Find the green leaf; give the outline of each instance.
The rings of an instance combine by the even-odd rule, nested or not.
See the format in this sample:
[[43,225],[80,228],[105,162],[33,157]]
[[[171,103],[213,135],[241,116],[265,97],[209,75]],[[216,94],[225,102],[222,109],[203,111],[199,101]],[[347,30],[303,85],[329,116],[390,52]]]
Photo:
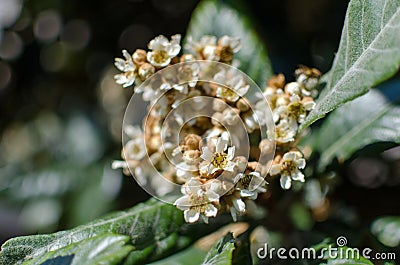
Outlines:
[[308,116],[300,129],[303,129],[344,103],[360,96],[365,93],[372,87],[389,78],[398,71],[400,64],[400,0],[376,0],[372,1],[360,0],[351,0],[348,8],[338,51],[329,74],[325,90],[321,94],[318,100],[315,108]]
[[178,265],[197,264],[201,264],[205,257],[207,253],[201,250],[195,246],[192,246],[187,249],[169,257],[152,263],[148,265]]
[[24,262],[23,265],[59,264],[82,265],[96,265],[94,264],[111,265],[118,264],[132,251],[134,247],[128,244],[130,239],[129,236],[116,235],[110,234],[103,235],[87,239],[80,242],[74,243],[62,248],[60,248],[54,251],[47,252],[46,254]]
[[394,82],[388,84],[384,90],[378,90],[374,89],[365,95],[353,101],[346,104],[331,114],[318,130],[308,137],[314,150],[320,152],[320,158],[318,166],[319,171],[324,170],[327,165],[336,157],[341,161],[348,159],[353,153],[369,144],[385,141],[388,142],[400,142],[400,106],[391,101],[397,100],[398,82]]
[[52,234],[27,236],[14,238],[7,241],[2,247],[0,254],[0,264],[20,264],[24,261],[43,255],[50,251],[53,251],[84,240],[90,238],[110,233],[117,234],[126,235],[130,237],[130,244],[135,247],[135,251],[131,252],[128,257],[129,264],[136,264],[156,260],[188,246],[192,242],[202,236],[211,232],[216,228],[226,223],[226,219],[220,218],[209,225],[201,224],[189,225],[184,222],[182,211],[173,206],[151,198],[149,201],[140,204],[126,211],[118,212],[84,225],[66,231],[62,231]]
[[380,242],[387,246],[392,247],[396,247],[400,245],[400,216],[387,216],[378,219],[374,221],[371,227],[371,231],[377,238]]
[[234,239],[232,234],[228,232],[228,234],[219,240],[216,244],[207,254],[202,264],[203,265],[232,265],[233,263],[232,258],[233,260],[233,252],[235,249],[235,239]]
[[233,238],[232,232],[227,234],[217,242],[207,254],[202,264],[203,265],[251,265],[252,263],[250,251],[250,246],[248,237],[249,233],[242,234],[239,238]]
[[[255,27],[248,17],[245,17],[243,9],[239,11],[224,3],[213,0],[207,0],[201,2],[194,11],[187,31],[186,36],[192,36],[195,40],[199,40],[203,35],[213,35],[220,37],[224,35],[228,35],[234,37],[240,37],[242,48],[234,57],[240,62],[239,69],[243,71],[248,75],[261,87],[265,86],[267,79],[273,75],[271,65],[265,48],[263,42],[256,33]],[[241,1],[238,6],[245,6]]]

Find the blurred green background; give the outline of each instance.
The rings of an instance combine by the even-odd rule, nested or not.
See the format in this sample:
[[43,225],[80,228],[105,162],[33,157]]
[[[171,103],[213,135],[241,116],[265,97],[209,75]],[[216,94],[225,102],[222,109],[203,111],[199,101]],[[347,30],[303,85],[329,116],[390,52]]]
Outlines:
[[[0,242],[17,235],[48,232],[72,227],[90,220],[111,210],[127,208],[149,197],[131,178],[111,169],[111,160],[120,158],[122,117],[127,103],[132,93],[130,89],[124,89],[114,84],[113,76],[116,72],[113,66],[114,57],[120,57],[121,48],[132,52],[137,48],[145,48],[149,40],[160,33],[167,36],[177,33],[184,35],[192,12],[198,1],[190,0],[120,0],[114,1],[0,0],[0,222]],[[275,72],[283,72],[289,79],[293,79],[293,72],[299,63],[319,68],[323,72],[329,70],[339,39],[348,1],[323,0],[317,1],[274,0],[248,2],[250,13],[258,26],[257,30],[266,44]],[[399,166],[399,149],[392,149],[391,154],[361,157],[346,165],[340,173],[347,176],[337,192],[346,204],[342,211],[355,212],[368,219],[383,214],[399,214],[398,200]],[[383,205],[379,202],[382,197],[393,199]],[[388,175],[397,176],[389,180]]]

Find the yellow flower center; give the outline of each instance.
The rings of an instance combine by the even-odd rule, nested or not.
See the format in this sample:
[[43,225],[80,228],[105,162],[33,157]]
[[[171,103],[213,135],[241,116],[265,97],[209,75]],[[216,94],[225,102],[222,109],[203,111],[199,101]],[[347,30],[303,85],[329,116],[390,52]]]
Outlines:
[[302,103],[300,102],[293,102],[295,103],[291,103],[288,107],[288,111],[289,115],[297,119],[299,116],[306,113],[306,111]]
[[223,88],[222,91],[221,96],[226,99],[231,100],[235,99],[237,96],[236,92],[232,89],[227,88]]
[[152,57],[155,62],[159,64],[161,64],[167,60],[168,60],[169,57],[168,56],[167,52],[162,50],[157,50],[152,52]]
[[281,168],[283,173],[284,172],[285,172],[289,174],[289,175],[294,172],[296,171],[297,167],[295,163],[293,162],[295,161],[284,161]]
[[227,154],[223,153],[216,153],[214,156],[212,163],[213,166],[221,169],[226,167],[228,163],[227,156]]

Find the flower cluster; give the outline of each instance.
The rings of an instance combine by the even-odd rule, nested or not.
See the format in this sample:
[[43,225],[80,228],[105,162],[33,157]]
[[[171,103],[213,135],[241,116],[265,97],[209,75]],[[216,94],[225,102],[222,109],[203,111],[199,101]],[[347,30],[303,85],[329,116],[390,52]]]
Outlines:
[[298,128],[300,124],[304,122],[306,115],[315,107],[315,103],[313,99],[318,94],[317,85],[321,74],[317,69],[301,66],[295,71],[296,81],[294,82],[285,83],[285,77],[281,74],[275,76],[269,80],[266,88],[264,94],[268,101],[273,113],[273,118],[275,125],[275,129],[268,131],[269,139],[274,140],[276,144],[276,148],[275,157],[269,172],[270,176],[280,176],[280,181],[282,189],[289,189],[293,181],[305,182],[305,178],[301,170],[305,168],[306,163],[302,153],[296,146],[299,138],[298,133]]
[[[251,101],[246,97],[250,92],[249,82],[235,71],[227,68],[214,66],[204,68],[196,60],[205,60],[228,64],[234,63],[234,56],[241,48],[240,39],[227,36],[219,38],[213,36],[205,36],[196,41],[189,37],[185,47],[190,53],[181,54],[180,35],[173,35],[170,40],[163,36],[159,36],[149,42],[149,51],[137,50],[131,55],[126,51],[122,51],[125,59],[116,58],[115,65],[122,73],[115,75],[116,82],[124,87],[133,86],[136,93],[142,93],[143,100],[150,102],[149,112],[142,129],[138,127],[127,126],[124,130],[129,139],[122,150],[123,161],[114,161],[113,168],[123,168],[125,173],[129,174],[129,168],[141,184],[150,184],[158,195],[164,195],[173,190],[173,183],[181,185],[182,196],[175,201],[175,205],[184,212],[186,222],[196,222],[201,218],[205,221],[221,212],[229,212],[236,222],[238,216],[247,212],[260,193],[266,192],[268,180],[280,175],[281,184],[284,189],[290,189],[292,181],[304,181],[304,175],[300,172],[305,166],[305,160],[301,152],[296,146],[298,138],[298,127],[315,104],[313,100],[317,92],[316,88],[320,74],[317,69],[311,69],[303,66],[296,70],[296,81],[286,84],[284,76],[280,74],[269,80],[264,92]],[[154,178],[154,173],[150,168],[154,168],[172,185],[161,184]],[[271,120],[272,126],[267,125],[269,120],[265,114],[268,104],[272,111]],[[248,141],[244,141],[238,136],[242,124]],[[271,154],[271,160],[260,162],[260,154]],[[203,81],[203,75],[211,76],[213,82],[209,83]],[[171,65],[178,66],[169,71],[159,71]],[[249,151],[247,156],[243,154],[243,147],[246,143]],[[162,73],[161,78],[148,78],[158,73]],[[173,143],[179,133],[179,141]],[[206,111],[208,115],[197,115]],[[264,128],[268,128],[267,132],[263,132]],[[184,104],[190,99],[190,104]],[[268,135],[264,139],[261,135]]]

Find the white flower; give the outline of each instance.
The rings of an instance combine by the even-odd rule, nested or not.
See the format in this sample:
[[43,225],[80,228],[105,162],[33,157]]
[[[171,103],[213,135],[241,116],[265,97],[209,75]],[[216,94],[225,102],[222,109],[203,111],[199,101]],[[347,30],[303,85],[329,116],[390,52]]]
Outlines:
[[307,114],[307,112],[312,110],[315,106],[315,102],[311,100],[305,101],[306,100],[301,101],[300,97],[295,94],[290,97],[290,102],[287,106],[285,105],[280,106],[273,110],[273,116],[274,122],[278,122],[280,118],[287,118],[289,123],[293,127],[297,126],[297,123],[303,123]]
[[201,215],[203,219],[207,224],[209,217],[214,217],[217,215],[218,209],[213,203],[219,203],[219,197],[218,192],[220,188],[221,184],[218,180],[214,180],[203,185],[195,178],[191,178],[188,182],[183,185],[181,190],[184,195],[180,198],[176,200],[174,204],[180,209],[184,211],[184,217],[186,222],[193,223],[197,221]]
[[289,123],[286,119],[282,119],[279,123],[279,124],[275,126],[275,130],[268,129],[267,133],[268,137],[271,141],[276,141],[279,143],[285,143],[294,141],[294,137],[296,136],[297,132],[297,123]]
[[288,116],[289,118],[294,120],[298,122],[299,123],[303,123],[305,119],[307,112],[312,110],[315,106],[315,102],[311,100],[309,101],[301,101],[299,96],[297,95],[292,95],[290,98],[290,103],[287,108]]
[[239,98],[244,96],[248,91],[250,86],[244,81],[242,76],[238,75],[233,75],[236,73],[226,72],[224,69],[216,74],[213,79],[219,86],[217,87],[216,94],[217,97],[225,99],[231,102],[236,102]]
[[173,78],[175,79],[170,81],[172,82],[165,82],[160,86],[160,90],[165,91],[167,91],[173,88],[174,89],[179,92],[183,94],[188,94],[189,88],[195,87],[199,78],[198,75],[199,75],[199,71],[200,69],[198,64],[196,63],[192,63],[190,64],[186,64],[182,66],[180,66],[176,74],[175,72]]
[[240,38],[236,37],[232,37],[225,35],[219,39],[218,45],[224,47],[229,47],[233,53],[237,53],[241,48],[241,45]]
[[136,76],[136,66],[133,61],[132,56],[125,50],[122,51],[124,58],[125,56],[125,60],[120,58],[116,58],[114,64],[118,70],[119,70],[123,73],[115,75],[114,78],[116,81],[116,83],[121,85],[124,87],[128,87],[134,84]]
[[199,78],[199,72],[200,68],[198,64],[196,63],[190,63],[192,64],[188,64],[184,65],[178,69],[177,80],[176,84],[172,87],[176,90],[184,94],[188,94],[188,88],[190,88],[195,87]]
[[218,61],[219,57],[216,52],[217,48],[217,39],[215,36],[205,35],[206,36],[202,36],[200,40],[196,42],[190,35],[187,39],[187,42],[184,48],[191,52],[197,53],[201,58],[201,59],[208,60]]
[[201,158],[205,160],[208,173],[212,174],[220,170],[233,171],[236,164],[232,161],[234,157],[235,150],[234,146],[228,148],[228,140],[221,137],[219,137],[216,142],[215,147],[215,152],[212,152],[208,146],[202,148],[202,153]]
[[171,42],[165,36],[161,35],[155,38],[149,42],[148,47],[151,51],[147,52],[147,60],[153,65],[157,67],[164,67],[168,65],[171,61],[171,59],[179,54],[181,48],[180,43],[181,35],[177,34],[171,37]]
[[270,171],[270,175],[276,175],[281,174],[280,182],[283,189],[290,189],[292,180],[297,181],[304,182],[305,180],[304,174],[299,170],[304,168],[306,164],[305,160],[299,152],[292,151],[285,153],[282,160],[279,164],[272,165]]
[[127,126],[124,131],[131,139],[124,145],[123,150],[123,158],[126,160],[141,160],[146,154],[146,148],[144,140],[144,136],[139,127],[135,126]]
[[257,199],[258,193],[262,193],[266,192],[266,188],[265,187],[267,183],[264,179],[265,178],[262,178],[260,173],[256,171],[247,174],[241,173],[237,174],[235,178],[234,177],[234,182],[236,185],[236,190],[240,191],[240,196],[244,198],[247,198],[253,200]]

